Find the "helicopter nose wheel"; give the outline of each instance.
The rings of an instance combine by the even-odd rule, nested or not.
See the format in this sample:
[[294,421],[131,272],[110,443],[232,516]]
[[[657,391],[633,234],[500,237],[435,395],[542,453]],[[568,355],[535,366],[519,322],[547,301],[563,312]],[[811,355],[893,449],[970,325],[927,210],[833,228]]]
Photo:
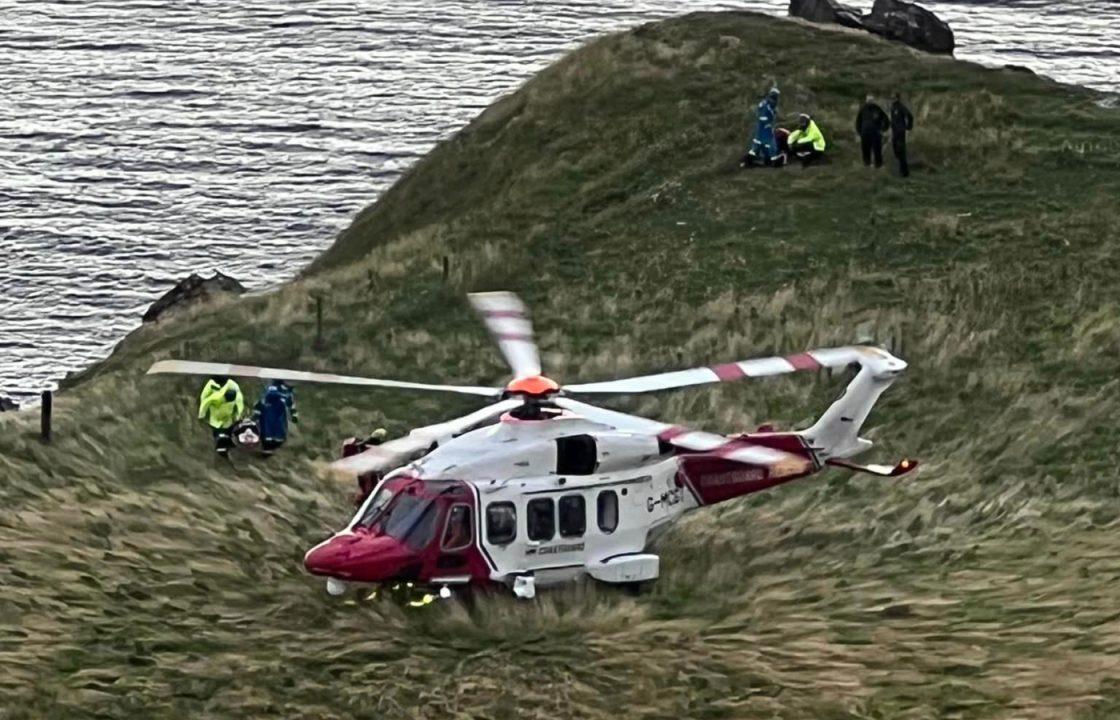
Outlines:
[[530,575],[519,575],[514,580],[512,589],[515,596],[521,599],[531,599],[535,597],[535,578]]

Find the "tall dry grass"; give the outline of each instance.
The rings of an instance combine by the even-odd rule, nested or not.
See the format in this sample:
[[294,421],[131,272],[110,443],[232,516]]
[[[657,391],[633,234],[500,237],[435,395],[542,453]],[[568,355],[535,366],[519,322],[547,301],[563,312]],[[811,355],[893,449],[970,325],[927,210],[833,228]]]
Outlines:
[[[109,360],[74,380],[56,400],[56,442],[39,444],[34,413],[0,414],[0,717],[449,717],[1110,718],[1120,706],[1116,601],[1117,453],[1111,419],[1117,406],[1116,154],[1074,160],[1052,147],[1056,131],[1075,142],[1117,129],[1117,117],[1084,94],[1033,78],[918,56],[875,40],[742,14],[697,15],[603,39],[564,59],[438,148],[354,225],[308,275],[267,295],[197,309],[132,334]],[[462,295],[502,287],[522,292],[532,307],[547,371],[562,381],[589,380],[867,340],[885,344],[911,364],[866,427],[877,460],[913,455],[924,461],[917,475],[892,482],[834,472],[693,515],[659,544],[664,575],[647,595],[580,584],[525,603],[499,595],[412,612],[360,592],[332,600],[299,567],[303,551],[346,519],[348,491],[319,472],[343,436],[383,425],[395,432],[474,408],[468,399],[299,387],[302,423],[281,456],[216,462],[208,435],[192,418],[195,382],[141,375],[152,360],[183,356],[447,382],[502,382],[507,371]],[[619,407],[716,431],[808,424],[840,392],[846,377],[823,373],[616,401]],[[775,76],[782,82],[784,109],[812,108],[833,141],[834,163],[807,171],[736,173],[750,106]],[[905,87],[919,118],[911,183],[864,171],[845,132],[862,92]],[[324,350],[315,350],[314,296],[324,297]],[[984,161],[961,151],[962,138],[975,138]]]

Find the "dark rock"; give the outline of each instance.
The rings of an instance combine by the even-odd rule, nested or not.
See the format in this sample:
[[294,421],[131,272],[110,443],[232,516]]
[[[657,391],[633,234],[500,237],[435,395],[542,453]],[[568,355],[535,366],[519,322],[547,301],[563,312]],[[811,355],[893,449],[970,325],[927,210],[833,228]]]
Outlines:
[[1036,74],[1033,70],[1027,67],[1018,65],[1011,64],[1007,64],[1003,67],[1009,71],[1019,73],[1034,75]]
[[0,412],[9,411],[18,411],[19,407],[18,403],[4,396],[0,395]]
[[876,0],[870,14],[862,15],[859,10],[833,0],[791,0],[788,12],[791,16],[799,17],[817,23],[831,23],[865,30],[928,52],[951,54],[955,47],[955,39],[951,27],[931,12],[913,3],[896,0]]
[[791,0],[788,12],[789,15],[802,18],[817,23],[833,23],[855,28],[863,28],[862,14],[859,10],[832,0]]
[[170,290],[154,302],[141,318],[143,322],[154,321],[170,310],[177,309],[200,302],[206,301],[223,294],[243,294],[246,289],[239,281],[220,272],[216,272],[212,278],[206,279],[195,273],[180,281]]
[[863,17],[864,25],[867,29],[888,39],[901,42],[911,46],[931,53],[952,54],[955,47],[954,33],[948,24],[940,19],[933,13],[913,3],[900,0],[875,0],[871,13]]

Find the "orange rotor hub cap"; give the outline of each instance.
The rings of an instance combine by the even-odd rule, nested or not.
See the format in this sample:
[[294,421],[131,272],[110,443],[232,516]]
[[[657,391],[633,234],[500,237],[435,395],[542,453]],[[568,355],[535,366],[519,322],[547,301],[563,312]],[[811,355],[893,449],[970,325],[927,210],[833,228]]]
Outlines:
[[542,375],[535,375],[516,379],[510,382],[506,387],[506,391],[513,394],[520,394],[534,396],[544,396],[558,392],[560,387],[556,382]]

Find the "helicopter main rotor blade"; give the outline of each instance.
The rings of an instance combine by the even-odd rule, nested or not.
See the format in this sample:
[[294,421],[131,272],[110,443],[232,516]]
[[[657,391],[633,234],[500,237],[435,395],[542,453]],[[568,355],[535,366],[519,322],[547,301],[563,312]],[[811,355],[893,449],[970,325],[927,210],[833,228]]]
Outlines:
[[905,363],[881,349],[867,346],[848,346],[839,348],[819,349],[793,355],[753,359],[724,364],[608,381],[563,386],[563,391],[577,394],[584,393],[622,394],[639,393],[776,375],[802,371],[815,371],[824,367],[835,368],[874,359],[892,369],[905,369]]
[[605,424],[622,431],[653,435],[663,442],[687,451],[711,454],[731,461],[770,468],[770,476],[784,476],[810,472],[813,468],[813,462],[806,457],[709,432],[692,430],[682,426],[669,424],[602,408],[563,397],[558,397],[551,400],[555,405],[573,412],[591,421]]
[[331,463],[330,468],[335,471],[356,475],[384,471],[400,465],[421,454],[435,443],[440,443],[469,430],[493,418],[520,406],[523,400],[511,398],[491,405],[464,416],[436,424],[414,429],[406,436],[373,446],[362,452]]
[[525,305],[518,296],[510,292],[500,292],[476,293],[469,294],[469,300],[474,308],[480,315],[514,373],[515,379],[541,375],[541,370],[538,349],[533,336],[533,328]]
[[409,435],[382,443],[381,445],[373,446],[357,454],[330,463],[329,468],[333,471],[355,476],[383,471],[402,465],[420,454],[432,445],[432,441],[424,438]]
[[146,374],[177,374],[211,376],[229,376],[245,378],[277,379],[287,381],[351,385],[449,392],[490,397],[501,396],[502,389],[485,387],[429,384],[322,373],[243,365],[173,360],[157,361]]

